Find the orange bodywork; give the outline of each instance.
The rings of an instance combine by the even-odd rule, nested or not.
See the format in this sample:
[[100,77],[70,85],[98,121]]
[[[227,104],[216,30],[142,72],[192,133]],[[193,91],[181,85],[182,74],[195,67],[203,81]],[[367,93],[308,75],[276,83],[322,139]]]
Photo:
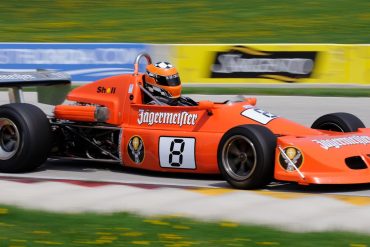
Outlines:
[[[361,183],[370,182],[370,169],[350,169],[345,163],[346,157],[359,156],[370,168],[370,144],[355,140],[370,140],[370,129],[361,129],[357,132],[349,133],[340,133],[315,130],[269,113],[255,107],[256,99],[247,99],[241,102],[219,103],[208,102],[201,103],[197,106],[164,106],[143,104],[144,95],[141,89],[143,74],[116,76],[97,81],[77,88],[70,92],[66,99],[80,103],[108,107],[110,115],[105,123],[121,128],[120,147],[120,155],[121,163],[126,166],[157,171],[171,172],[204,173],[210,174],[219,173],[217,161],[217,152],[219,143],[225,132],[232,128],[240,125],[253,124],[263,125],[272,131],[277,137],[277,143],[274,174],[275,180],[294,181],[303,184],[328,184]],[[293,147],[301,152],[302,163],[299,168],[304,178],[295,170],[289,170],[281,164],[281,151],[278,147],[282,148]],[[66,107],[56,107],[56,116],[63,116],[70,109]]]
[[83,106],[63,105],[57,105],[54,110],[54,114],[56,118],[74,121],[91,122],[95,122],[96,120],[95,116],[96,108],[95,106]]
[[[370,174],[369,169],[350,169],[346,164],[345,159],[351,157],[358,157],[363,160],[367,167],[370,167],[370,147],[368,143],[370,140],[370,129],[363,128],[357,132],[347,133],[339,133],[333,134],[327,133],[319,135],[301,136],[287,136],[278,138],[278,145],[283,147],[292,146],[302,151],[304,159],[302,164],[299,170],[305,175],[304,179],[295,171],[289,172],[280,165],[279,160],[280,152],[276,152],[275,161],[275,178],[279,180],[290,181],[296,181],[302,184],[339,184],[366,183],[370,182]],[[360,142],[355,142],[350,140],[360,140]]]

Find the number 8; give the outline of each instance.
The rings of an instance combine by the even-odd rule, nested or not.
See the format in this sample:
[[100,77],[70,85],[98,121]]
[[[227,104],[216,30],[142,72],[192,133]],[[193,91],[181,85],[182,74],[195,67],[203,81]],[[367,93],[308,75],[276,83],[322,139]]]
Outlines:
[[[183,154],[182,154],[184,150],[185,146],[185,141],[182,139],[175,139],[171,142],[170,149],[169,160],[169,164],[172,166],[174,166],[178,167],[182,165],[183,158]],[[180,150],[174,150],[175,148],[175,144],[180,144]],[[173,162],[173,161],[178,155],[178,162]]]

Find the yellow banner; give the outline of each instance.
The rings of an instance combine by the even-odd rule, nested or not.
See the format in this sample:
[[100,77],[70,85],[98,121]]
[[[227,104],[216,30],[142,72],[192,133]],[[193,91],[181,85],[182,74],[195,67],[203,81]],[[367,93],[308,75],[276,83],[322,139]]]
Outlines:
[[181,78],[184,83],[297,83],[316,83],[347,84],[370,84],[370,45],[314,44],[245,44],[243,45],[175,45],[173,62],[177,67],[180,73]]

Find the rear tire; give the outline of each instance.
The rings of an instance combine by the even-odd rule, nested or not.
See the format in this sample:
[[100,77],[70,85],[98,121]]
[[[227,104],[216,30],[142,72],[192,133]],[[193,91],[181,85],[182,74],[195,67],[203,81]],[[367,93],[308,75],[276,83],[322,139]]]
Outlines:
[[218,149],[218,165],[221,173],[229,184],[238,189],[254,189],[262,187],[270,183],[273,178],[274,164],[274,160],[276,145],[276,137],[270,130],[263,126],[259,125],[244,125],[230,129],[221,139]]
[[341,112],[337,113],[333,113],[324,115],[320,117],[312,124],[311,128],[315,129],[326,130],[341,132],[354,132],[358,130],[358,128],[365,128],[365,126],[361,120],[357,117],[355,115],[348,113]]
[[33,170],[46,161],[51,145],[51,131],[50,124],[45,114],[37,107],[31,104],[19,103],[14,103],[0,106],[0,172],[12,173],[29,171]]

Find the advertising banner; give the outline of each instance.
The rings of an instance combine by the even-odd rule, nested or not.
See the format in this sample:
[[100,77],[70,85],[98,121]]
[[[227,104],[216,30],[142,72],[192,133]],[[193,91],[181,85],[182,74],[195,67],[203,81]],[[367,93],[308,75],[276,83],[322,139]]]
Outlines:
[[181,74],[182,81],[192,83],[252,83],[256,84],[261,83],[332,83],[339,84],[343,83],[352,84],[370,84],[370,46],[366,45],[346,45],[324,44],[248,44],[244,45],[178,45],[174,56],[176,59],[176,64]]
[[62,71],[70,74],[74,83],[82,83],[94,81],[106,77],[114,75],[129,73],[133,73],[133,63],[138,53],[147,50],[147,46],[143,44],[109,43],[0,43],[0,71],[11,71],[15,72],[24,71],[34,71],[38,69],[44,69]]
[[[272,83],[276,84],[293,83],[348,84],[370,84],[370,45],[314,44],[247,44],[235,45],[231,44],[217,45],[167,45],[145,44],[115,43],[0,43],[0,71],[15,72],[42,69],[53,70],[65,72],[71,75],[73,83],[84,83],[115,75],[133,72],[133,63],[137,55],[141,52],[147,52],[151,55],[153,62],[166,61],[173,63],[178,69],[183,83]],[[139,71],[146,71],[143,60]]]

